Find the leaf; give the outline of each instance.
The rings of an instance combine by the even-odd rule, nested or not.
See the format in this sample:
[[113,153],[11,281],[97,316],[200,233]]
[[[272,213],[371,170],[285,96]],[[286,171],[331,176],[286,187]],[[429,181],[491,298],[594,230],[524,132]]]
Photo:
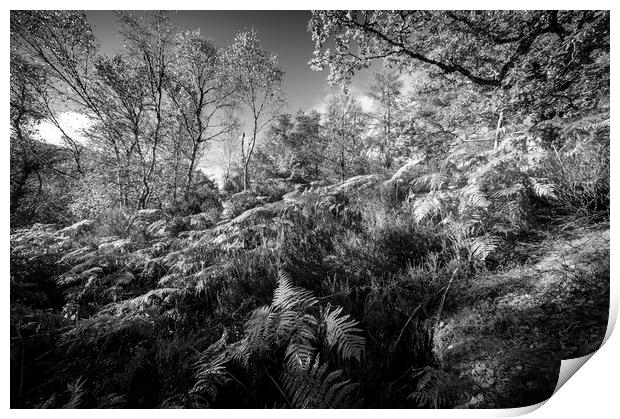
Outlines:
[[365,342],[365,338],[357,334],[363,330],[356,327],[360,322],[352,320],[348,314],[341,316],[342,308],[339,307],[331,311],[329,305],[324,314],[324,322],[325,326],[327,343],[329,348],[336,348],[340,353],[343,359],[355,359],[360,362],[364,351]]

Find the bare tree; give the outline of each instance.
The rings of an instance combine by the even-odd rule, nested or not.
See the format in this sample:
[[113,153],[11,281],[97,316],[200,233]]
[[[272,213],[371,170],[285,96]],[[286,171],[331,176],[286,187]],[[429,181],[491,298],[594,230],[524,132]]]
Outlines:
[[142,188],[138,202],[138,208],[146,208],[152,191],[152,182],[158,160],[157,151],[165,135],[165,97],[169,74],[168,74],[171,58],[172,36],[172,26],[168,16],[165,12],[151,12],[144,17],[122,12],[118,14],[121,24],[121,34],[126,41],[130,54],[141,61],[145,69],[145,76],[148,88],[148,107],[154,118],[154,123],[147,137],[149,141],[144,151],[140,146],[137,150],[144,163],[142,181]]
[[250,134],[246,140],[245,132],[242,136],[241,149],[244,178],[244,191],[250,188],[249,167],[259,134],[279,113],[285,104],[283,86],[283,72],[279,67],[276,55],[270,54],[265,50],[254,29],[238,33],[233,42],[224,55],[226,70],[236,88],[236,98],[242,108],[249,113]]
[[221,57],[213,43],[200,35],[200,31],[188,31],[177,34],[176,43],[176,55],[172,69],[172,74],[169,91],[182,132],[186,135],[190,145],[188,156],[189,160],[185,179],[184,196],[187,201],[189,195],[195,168],[209,142],[231,131],[233,125],[229,119],[229,111],[234,105],[233,95],[234,87],[228,80],[226,74],[221,65]]

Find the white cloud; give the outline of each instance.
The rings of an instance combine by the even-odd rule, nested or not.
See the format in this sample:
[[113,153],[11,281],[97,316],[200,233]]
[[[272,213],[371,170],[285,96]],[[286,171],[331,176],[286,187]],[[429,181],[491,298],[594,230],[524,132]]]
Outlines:
[[[89,128],[92,124],[91,119],[86,115],[82,113],[71,111],[67,111],[59,114],[57,117],[58,122],[65,132],[75,140],[83,143],[88,139],[83,135],[82,130]],[[39,123],[36,128],[37,129],[39,138],[43,141],[57,145],[63,145],[62,134],[60,130],[50,121],[44,120]]]
[[[357,98],[364,112],[371,112],[375,110],[375,104],[372,98],[365,93],[360,89],[356,87],[350,87],[349,90],[349,94],[354,97]],[[327,93],[308,110],[315,110],[323,114],[327,111],[328,105],[331,99],[335,97],[341,93],[337,91],[333,91],[328,93]]]

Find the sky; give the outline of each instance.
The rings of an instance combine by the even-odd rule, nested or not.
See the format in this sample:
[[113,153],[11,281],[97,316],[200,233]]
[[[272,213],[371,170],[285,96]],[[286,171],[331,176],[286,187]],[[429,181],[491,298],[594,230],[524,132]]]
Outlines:
[[[215,41],[216,45],[223,46],[229,45],[238,31],[253,27],[257,32],[264,45],[265,49],[278,55],[279,62],[285,73],[285,83],[288,105],[288,112],[295,114],[299,109],[306,111],[312,109],[323,111],[330,97],[338,92],[338,88],[331,88],[326,81],[327,72],[313,72],[308,63],[312,57],[314,44],[307,29],[308,20],[312,14],[308,11],[203,11],[170,11],[173,24],[180,29],[200,30],[201,34]],[[104,53],[110,55],[122,49],[123,42],[118,33],[117,17],[113,11],[86,11],[87,17]],[[356,75],[350,88],[351,93],[359,98],[364,108],[370,108],[371,102],[366,93],[374,72],[381,71],[381,64],[377,63],[367,70]],[[221,177],[221,159],[222,153],[218,144],[214,144],[205,153],[199,166],[204,172],[217,178]],[[77,134],[84,124],[85,118],[69,111],[58,118],[69,132]],[[53,142],[60,139],[60,133],[50,124],[43,124],[40,128],[40,134]]]

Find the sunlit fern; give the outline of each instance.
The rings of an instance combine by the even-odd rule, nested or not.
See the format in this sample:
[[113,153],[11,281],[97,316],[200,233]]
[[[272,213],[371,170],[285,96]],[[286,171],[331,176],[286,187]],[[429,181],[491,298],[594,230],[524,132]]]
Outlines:
[[423,175],[417,178],[412,182],[412,186],[417,189],[423,189],[427,188],[431,191],[436,191],[441,189],[447,185],[449,179],[447,175],[440,172]]
[[[278,277],[277,285],[271,305],[261,307],[253,311],[246,323],[242,339],[227,345],[227,333],[203,353],[196,365],[196,383],[191,391],[211,402],[217,397],[217,389],[231,380],[228,365],[233,362],[248,372],[264,367],[265,363],[272,363],[277,353],[284,353],[279,368],[283,369],[282,379],[286,380],[284,387],[290,389],[290,403],[294,406],[305,405],[317,407],[318,400],[324,401],[323,407],[339,407],[353,387],[348,381],[336,380],[343,371],[326,374],[328,364],[318,365],[321,348],[328,351],[334,350],[342,362],[353,360],[361,361],[364,351],[365,339],[358,334],[362,331],[356,327],[358,323],[348,315],[342,313],[342,308],[328,306],[323,309],[317,307],[318,301],[309,290],[294,286],[290,276],[282,272]],[[298,381],[290,374],[299,374]],[[321,386],[315,386],[319,379]]]
[[330,311],[329,305],[323,315],[323,319],[325,327],[326,337],[326,342],[330,348],[336,348],[344,360],[353,359],[360,361],[364,350],[365,339],[357,334],[363,330],[356,327],[358,322],[351,319],[349,315],[341,315],[342,308],[340,307]]
[[557,199],[555,192],[555,185],[548,183],[544,183],[540,180],[532,177],[530,177],[531,187],[535,195],[541,198],[550,199]]
[[442,210],[444,207],[442,200],[445,196],[445,194],[440,192],[432,192],[415,201],[413,207],[413,217],[416,223],[419,223],[426,219],[440,215]]
[[330,372],[328,364],[319,362],[321,357],[317,355],[313,361],[291,368],[288,364],[282,374],[281,379],[290,407],[297,408],[343,408],[350,407],[352,403],[352,396],[358,385],[342,378],[344,372],[340,369]]
[[499,239],[497,237],[490,235],[483,236],[473,237],[468,240],[468,244],[467,249],[470,256],[470,260],[475,261],[482,262],[486,259],[488,255],[496,249],[499,243]]

